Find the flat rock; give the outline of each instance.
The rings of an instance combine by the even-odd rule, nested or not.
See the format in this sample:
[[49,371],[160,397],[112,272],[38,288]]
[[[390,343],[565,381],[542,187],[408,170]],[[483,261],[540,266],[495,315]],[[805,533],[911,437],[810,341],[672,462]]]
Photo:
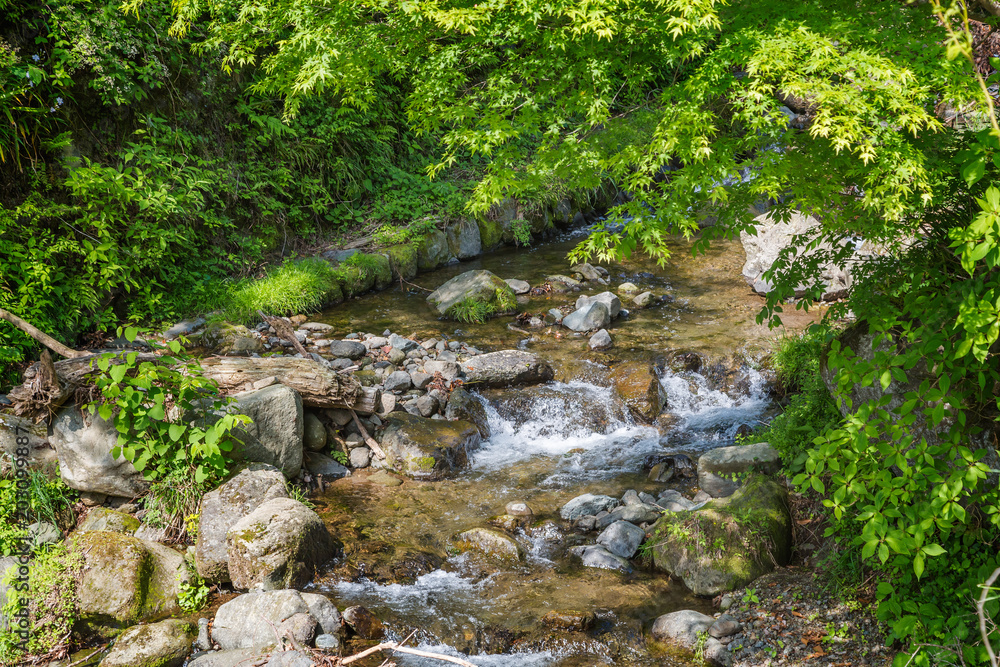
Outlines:
[[584,566],[593,568],[615,570],[628,574],[633,571],[631,564],[625,559],[610,552],[604,546],[598,545],[585,545],[568,549],[570,554],[579,558]]
[[134,516],[117,510],[101,507],[95,507],[90,510],[76,532],[81,533],[91,531],[111,531],[130,535],[139,529],[140,523]]
[[508,284],[515,294],[519,295],[528,293],[531,288],[529,283],[525,281],[516,279],[505,279],[505,282]]
[[417,349],[420,345],[415,341],[396,334],[390,334],[388,337],[388,344],[394,348],[406,352]]
[[565,504],[560,510],[560,515],[563,520],[574,520],[589,515],[595,515],[602,511],[608,510],[615,507],[618,503],[618,500],[610,496],[602,495],[596,495],[587,493],[576,497]]
[[242,649],[262,649],[276,644],[275,632],[280,637],[288,630],[302,645],[311,645],[314,636],[320,633],[335,634],[340,631],[341,617],[333,603],[324,596],[285,589],[241,595],[223,604],[217,611],[212,629],[212,638],[223,650]]
[[550,381],[554,376],[554,371],[547,361],[530,352],[519,350],[504,350],[475,356],[462,363],[467,383],[478,384],[489,387],[501,387],[515,385],[531,385]]
[[188,667],[246,667],[250,664],[253,664],[256,658],[260,655],[260,651],[253,649],[235,649],[231,650],[208,651],[200,653],[188,663]]

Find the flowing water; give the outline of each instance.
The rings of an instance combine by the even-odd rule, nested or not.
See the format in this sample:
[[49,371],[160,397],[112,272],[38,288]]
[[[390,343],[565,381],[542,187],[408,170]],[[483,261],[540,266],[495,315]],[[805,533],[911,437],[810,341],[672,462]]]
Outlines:
[[[741,425],[756,426],[771,408],[767,379],[754,363],[775,333],[754,323],[761,301],[750,293],[739,272],[744,257],[738,244],[722,244],[695,260],[680,241],[665,269],[639,260],[610,266],[612,288],[626,281],[670,298],[666,303],[616,321],[610,330],[616,346],[607,353],[587,353],[586,339],[557,328],[511,330],[512,317],[501,317],[482,325],[460,325],[434,318],[424,303],[425,293],[397,288],[334,308],[322,318],[340,333],[389,329],[407,335],[447,337],[467,341],[482,349],[527,348],[551,360],[557,381],[541,386],[481,392],[493,434],[474,455],[470,467],[452,479],[433,482],[406,481],[399,487],[378,486],[362,472],[336,482],[317,500],[318,510],[344,544],[344,555],[310,587],[330,596],[340,608],[360,603],[374,612],[397,640],[412,634],[411,645],[456,655],[460,652],[479,666],[539,667],[543,666],[688,664],[683,657],[650,652],[645,636],[657,615],[684,608],[711,612],[710,601],[695,597],[680,583],[639,563],[632,575],[585,568],[565,555],[569,547],[593,542],[595,534],[578,534],[558,518],[559,507],[581,493],[604,493],[619,497],[629,488],[656,494],[668,485],[647,481],[644,462],[651,454],[697,452],[730,444]],[[547,274],[569,273],[565,255],[578,239],[570,237],[526,251],[508,251],[420,276],[415,282],[433,288],[462,271],[479,268],[539,285]],[[528,502],[536,516],[516,537],[528,554],[523,563],[500,565],[470,553],[456,555],[450,540],[459,532],[488,523],[513,500]],[[608,368],[618,361],[637,358],[658,361],[670,416],[656,427],[636,423],[609,389]],[[595,624],[586,632],[565,632],[546,627],[541,619],[548,612],[593,612]],[[535,314],[574,301],[579,293],[533,296],[521,309]],[[697,352],[699,362],[681,368],[661,360],[669,351]],[[402,665],[443,664],[407,658],[394,658]],[[670,485],[686,493],[692,482],[683,480]]]

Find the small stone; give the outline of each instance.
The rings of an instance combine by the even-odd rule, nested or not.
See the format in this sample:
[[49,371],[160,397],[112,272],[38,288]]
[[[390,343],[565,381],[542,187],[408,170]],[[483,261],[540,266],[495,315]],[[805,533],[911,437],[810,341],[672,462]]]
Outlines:
[[712,496],[704,491],[700,489],[693,498],[693,502],[698,503],[703,503],[712,500]]
[[620,284],[617,291],[624,293],[634,293],[639,291],[638,287],[633,284],[628,282]]
[[345,439],[345,443],[349,449],[353,449],[357,447],[364,446],[365,442],[364,438],[358,433],[349,433]]
[[569,549],[569,553],[580,558],[584,566],[602,569],[618,570],[627,574],[633,571],[631,564],[625,559],[612,553],[602,546],[596,545],[586,545]]
[[542,620],[543,624],[556,629],[575,632],[583,632],[589,629],[593,624],[595,617],[593,612],[555,611],[550,611],[543,616]]
[[417,348],[418,344],[417,342],[407,338],[405,338],[396,334],[390,334],[388,337],[389,344],[394,348],[402,350],[405,353]]
[[420,347],[425,350],[429,350],[436,347],[438,341],[433,338],[420,342]]
[[618,521],[608,526],[597,538],[597,542],[605,547],[612,553],[623,558],[632,558],[645,537],[645,532],[640,528],[625,521]]
[[640,294],[633,298],[632,301],[633,305],[640,309],[648,306],[652,302],[653,296],[652,292],[647,291]]
[[325,412],[326,416],[335,424],[340,427],[343,427],[352,422],[353,418],[350,411],[342,409],[327,409]]
[[385,391],[405,391],[411,388],[412,382],[409,374],[404,371],[394,371],[385,379],[384,384]]
[[584,494],[574,498],[565,504],[560,510],[560,515],[563,520],[573,520],[588,515],[594,515],[601,511],[615,507],[618,503],[617,499],[609,496],[589,494]]
[[547,314],[552,317],[557,324],[563,320],[563,313],[559,309],[553,308],[548,311]]
[[439,401],[433,396],[429,394],[418,398],[415,402],[415,407],[419,415],[423,417],[428,418],[437,412],[439,407]]
[[350,451],[350,458],[351,466],[356,469],[368,467],[371,457],[371,450],[366,446],[365,446],[355,448]]
[[638,495],[639,500],[643,503],[648,504],[656,504],[656,498],[649,494],[641,491]]
[[584,531],[590,531],[594,529],[596,522],[596,517],[592,516],[585,516],[579,519],[578,519],[575,525],[577,529]]
[[506,279],[505,281],[517,295],[525,294],[529,292],[531,288],[529,283],[525,281],[516,279]]
[[323,650],[335,650],[339,648],[340,642],[337,636],[332,634],[320,634],[315,639],[315,648]]
[[364,345],[370,350],[384,347],[388,345],[388,339],[384,337],[371,337],[364,341]]
[[304,416],[303,443],[308,450],[317,452],[324,449],[327,443],[327,438],[326,429],[322,422],[311,412],[306,412]]
[[638,492],[633,489],[630,489],[624,493],[621,499],[621,503],[624,505],[639,504],[643,501],[640,500]]
[[197,638],[193,644],[193,648],[205,651],[210,650],[213,648],[209,633],[209,619],[205,618],[198,618],[198,631]]
[[708,630],[711,636],[719,639],[731,636],[736,634],[742,630],[742,624],[733,617],[727,614],[722,614]]
[[395,395],[387,393],[381,393],[379,412],[384,415],[392,412],[396,409],[397,399]]
[[596,351],[608,349],[612,347],[613,343],[610,335],[605,329],[601,329],[591,337],[588,344],[589,349]]
[[430,383],[434,376],[424,372],[414,371],[416,372],[410,372],[411,382],[415,388],[423,390]]
[[460,373],[459,365],[454,361],[445,360],[445,352],[439,355],[437,360],[427,361],[424,365],[424,371],[429,374],[433,375],[439,373],[447,380],[452,380],[457,378]]
[[329,352],[332,356],[340,358],[347,358],[353,361],[358,360],[365,356],[367,349],[363,343],[356,341],[349,341],[345,340],[337,341],[330,341]]
[[403,362],[406,358],[406,353],[398,348],[394,347],[390,349],[388,356],[389,361],[393,364],[399,364]]
[[533,516],[533,511],[524,501],[511,501],[506,504],[505,509],[506,514],[514,516]]
[[734,603],[734,598],[732,594],[727,593],[722,596],[720,603],[720,610],[724,611],[728,610]]

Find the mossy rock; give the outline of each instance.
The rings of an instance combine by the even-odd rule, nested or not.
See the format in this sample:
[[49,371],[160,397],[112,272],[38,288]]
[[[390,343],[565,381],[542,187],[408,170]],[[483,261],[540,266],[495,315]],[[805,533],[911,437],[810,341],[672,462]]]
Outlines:
[[202,343],[215,354],[222,355],[236,355],[243,354],[248,355],[263,350],[263,344],[261,339],[255,336],[244,325],[235,325],[222,321],[217,321],[209,324],[201,338]]
[[132,535],[140,526],[139,520],[129,514],[116,510],[101,507],[97,507],[90,510],[86,517],[77,530],[78,534],[93,531],[109,531]]
[[503,562],[519,562],[525,559],[524,549],[512,538],[502,531],[489,528],[478,527],[463,532],[455,536],[453,543],[455,549],[460,552],[476,551],[491,559]]
[[168,619],[158,623],[133,626],[124,631],[117,639],[113,647],[100,663],[99,667],[181,667],[190,652],[191,644],[197,634],[196,628],[191,624],[178,619]]
[[342,264],[338,269],[338,275],[344,296],[348,298],[360,295],[369,291],[375,286],[375,276],[370,272],[358,266],[354,265]]
[[504,241],[504,226],[501,221],[488,219],[484,217],[480,217],[477,221],[479,228],[483,250],[487,252],[492,251],[500,247]]
[[433,420],[403,412],[394,412],[387,417],[385,429],[381,444],[386,453],[386,461],[390,468],[413,477],[423,479],[437,479],[467,465],[470,453],[479,447],[482,438],[478,429],[473,423],[460,420]]
[[369,370],[360,370],[354,372],[353,376],[360,382],[362,386],[367,387],[375,386],[380,384],[380,380],[375,371]]
[[323,297],[323,302],[325,306],[332,306],[342,303],[345,299],[344,291],[339,283],[334,281],[329,286]]
[[387,253],[391,263],[393,280],[400,278],[408,280],[416,276],[418,271],[417,250],[417,244],[413,243],[395,245],[387,249]]
[[369,270],[373,272],[375,277],[375,288],[379,290],[384,289],[393,283],[393,271],[389,256],[378,254],[366,254],[362,256],[372,259],[364,261],[370,262],[369,266]]
[[[485,270],[473,270],[461,274],[447,281],[427,297],[427,302],[436,314],[467,321],[482,321],[493,314],[508,312],[516,307],[516,297],[508,284],[493,273]],[[471,313],[476,316],[470,319],[463,316],[463,313]]]
[[791,524],[787,491],[772,479],[763,475],[753,475],[731,496],[709,502],[700,510],[666,513],[651,527],[649,545],[656,567],[680,578],[696,595],[713,596],[742,587],[779,566],[787,564],[791,551]]
[[417,244],[417,262],[419,271],[431,271],[444,265],[449,259],[451,255],[446,232],[437,229],[433,229],[422,237]]
[[178,600],[180,581],[188,581],[190,575],[182,555],[164,545],[109,531],[92,531],[76,535],[72,542],[74,551],[80,553],[84,562],[81,577],[77,587],[78,606],[81,622],[88,630],[107,635],[108,629],[121,628],[152,617],[160,617],[180,611]]

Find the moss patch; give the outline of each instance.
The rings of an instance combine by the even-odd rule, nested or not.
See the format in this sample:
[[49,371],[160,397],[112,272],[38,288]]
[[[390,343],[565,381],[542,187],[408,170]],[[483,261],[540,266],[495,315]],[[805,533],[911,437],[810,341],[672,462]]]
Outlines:
[[484,251],[491,251],[497,248],[503,243],[504,227],[500,221],[496,220],[490,220],[481,216],[477,221],[479,227],[482,246]]
[[417,243],[410,243],[393,246],[387,249],[392,269],[392,277],[395,279],[401,277],[405,280],[409,280],[417,275]]

